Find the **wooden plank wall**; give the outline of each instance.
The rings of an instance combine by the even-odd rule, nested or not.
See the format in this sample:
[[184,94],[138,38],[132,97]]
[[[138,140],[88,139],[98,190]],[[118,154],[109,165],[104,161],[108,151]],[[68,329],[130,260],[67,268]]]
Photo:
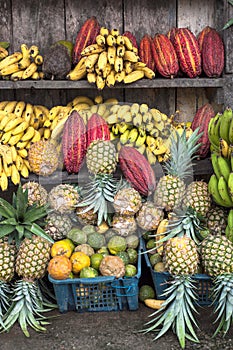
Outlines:
[[[34,9],[30,0],[4,0],[0,0],[0,14],[1,18],[0,35],[0,40],[10,41],[12,52],[18,50],[23,42],[29,45],[35,44],[39,46],[43,54],[50,45],[57,40],[64,39],[74,41],[77,33],[84,21],[91,16],[96,16],[100,24],[109,28],[117,28],[122,32],[130,29],[136,37],[138,42],[147,33],[153,36],[156,32],[165,33],[174,26],[182,27],[187,26],[197,35],[206,24],[221,29],[225,19],[230,13],[226,13],[226,0],[198,0],[194,1],[180,0],[171,0],[167,1],[161,0],[154,1],[148,0],[126,0],[122,1],[86,0],[85,4],[80,0],[66,0],[62,1],[48,0],[40,0]],[[169,115],[178,109],[182,120],[191,120],[197,108],[208,101],[216,105],[216,109],[222,107],[217,104],[215,89],[211,89],[211,93],[206,89],[181,88],[143,89],[113,89],[102,90],[104,98],[115,96],[121,101],[134,102],[145,102],[158,108]],[[101,92],[93,88],[83,90],[26,90],[0,91],[0,99],[11,99],[23,100],[33,103],[43,103],[49,107],[58,104],[65,104],[77,95],[84,94],[93,97]],[[232,50],[227,59],[227,71],[232,73]],[[226,44],[230,47],[228,35]]]

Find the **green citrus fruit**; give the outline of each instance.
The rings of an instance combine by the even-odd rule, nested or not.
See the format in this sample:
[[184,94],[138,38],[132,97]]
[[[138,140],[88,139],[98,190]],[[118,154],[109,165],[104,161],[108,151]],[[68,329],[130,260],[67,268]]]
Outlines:
[[125,276],[128,277],[132,277],[136,275],[137,274],[137,270],[136,266],[131,264],[127,264],[125,267]]
[[143,302],[146,299],[154,299],[155,297],[155,292],[153,288],[149,285],[145,284],[146,285],[142,285],[139,289],[139,300]]
[[138,259],[138,254],[137,250],[136,250],[132,248],[128,248],[127,251],[129,258],[129,263],[132,264],[136,264]]
[[109,241],[107,245],[108,249],[109,250],[111,254],[115,255],[119,252],[121,251],[125,251],[127,247],[126,239],[123,237],[118,235],[114,235]]
[[92,267],[84,267],[80,272],[80,278],[90,278],[97,277],[98,275],[98,271]]
[[130,261],[128,253],[126,251],[123,251],[119,252],[115,255],[118,256],[123,260],[123,261],[125,265],[129,264],[129,260]]
[[75,245],[84,244],[87,242],[87,234],[83,231],[80,229],[76,227],[73,227],[67,234],[67,238],[71,239],[74,243]]
[[94,253],[93,256],[92,254],[90,258],[91,262],[91,267],[95,268],[94,269],[98,270],[101,262],[103,258],[103,255],[100,253]]
[[155,254],[151,254],[149,258],[151,265],[153,266],[159,262],[162,262],[162,256],[158,253],[153,253]]
[[165,267],[163,262],[157,262],[154,266],[154,271],[159,272],[164,272],[165,271]]
[[88,235],[87,242],[92,248],[96,250],[101,248],[101,247],[105,245],[105,239],[104,235],[103,235],[99,233],[95,232],[96,233],[91,233]]
[[109,251],[107,247],[105,246],[104,246],[97,250],[97,253],[99,253],[103,255],[103,257],[107,255],[109,255]]
[[139,239],[137,235],[130,235],[126,237],[127,247],[130,248],[136,249],[138,247],[139,243]]

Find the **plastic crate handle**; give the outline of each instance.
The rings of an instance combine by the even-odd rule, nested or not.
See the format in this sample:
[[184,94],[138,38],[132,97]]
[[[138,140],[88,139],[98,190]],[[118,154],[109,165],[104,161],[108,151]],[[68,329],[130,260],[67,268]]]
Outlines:
[[[133,285],[127,286],[117,285],[113,283],[112,282],[111,287],[116,289],[116,296],[121,297],[123,297],[128,296],[126,297],[134,296],[138,294],[137,292],[129,294],[131,293],[129,293],[133,288],[135,286],[131,286]],[[126,289],[126,293],[124,294],[118,293],[118,289]]]

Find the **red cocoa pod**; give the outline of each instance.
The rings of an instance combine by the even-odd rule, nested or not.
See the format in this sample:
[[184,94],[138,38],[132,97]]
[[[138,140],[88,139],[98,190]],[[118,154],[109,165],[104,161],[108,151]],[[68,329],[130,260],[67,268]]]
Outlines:
[[155,63],[156,70],[164,77],[169,78],[173,78],[178,75],[179,68],[179,64],[177,55],[174,47],[172,43],[169,38],[165,35],[161,34],[156,34],[153,39],[152,46],[152,52]]
[[100,26],[95,16],[92,16],[84,22],[77,34],[74,45],[73,52],[72,61],[73,65],[77,64],[81,58],[81,53],[85,47],[86,47],[96,42],[96,37],[99,33],[100,29]]
[[147,34],[145,34],[141,40],[139,46],[139,56],[141,61],[147,65],[147,67],[154,71],[155,67],[155,64],[152,52],[152,43],[153,45],[152,37]]
[[191,127],[193,131],[198,128],[199,128],[198,134],[203,133],[201,137],[199,138],[197,142],[201,144],[197,152],[197,154],[200,158],[204,158],[208,155],[210,147],[210,142],[208,136],[208,127],[210,119],[214,117],[216,113],[211,105],[212,104],[207,103],[206,104],[199,108],[196,113],[194,117],[192,122]]
[[199,33],[197,38],[200,50],[202,52],[203,41],[205,36],[212,28],[209,26],[205,26],[207,27],[204,27],[200,33]]
[[167,34],[168,39],[172,42],[173,45],[175,35],[177,31],[178,28],[176,27],[174,27],[170,29]]
[[194,78],[200,75],[202,70],[201,61],[201,54],[199,46],[197,39],[193,33],[187,28],[178,28],[176,32],[173,40],[173,44],[179,61],[180,68],[189,78]]
[[120,168],[124,176],[131,184],[133,188],[143,195],[146,196],[150,195],[154,191],[156,187],[156,180],[155,175],[153,169],[148,161],[145,156],[136,149],[132,147],[122,146],[118,154],[118,157]]
[[73,111],[68,118],[64,126],[62,138],[62,149],[65,169],[66,169],[68,173],[78,173],[81,168],[82,167],[87,148],[86,131],[86,127],[83,119],[77,111]]
[[92,141],[94,141],[98,139],[105,140],[110,140],[110,131],[107,123],[104,119],[103,117],[96,113],[93,113],[91,117],[88,119],[87,126],[87,147],[89,146]]
[[202,45],[202,67],[204,72],[207,76],[211,78],[215,78],[220,77],[223,71],[224,67],[225,54],[224,51],[224,44],[222,39],[220,35],[215,29],[211,29],[204,37]]
[[130,31],[125,31],[123,34],[123,36],[125,36],[129,38],[132,43],[134,47],[138,49],[138,46],[136,38]]

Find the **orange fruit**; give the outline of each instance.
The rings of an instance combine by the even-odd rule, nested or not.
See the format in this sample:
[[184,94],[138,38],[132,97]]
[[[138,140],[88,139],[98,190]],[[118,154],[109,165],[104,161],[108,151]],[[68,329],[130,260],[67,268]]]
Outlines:
[[55,279],[62,280],[71,277],[72,273],[72,264],[70,260],[67,256],[63,255],[58,255],[56,256],[55,256],[49,261],[47,269],[50,276]]
[[68,257],[69,258],[71,256],[73,249],[69,241],[70,240],[63,239],[65,240],[60,240],[55,242],[52,246],[50,252],[51,256],[53,257],[59,255],[64,255]]
[[89,256],[82,252],[75,252],[71,255],[70,260],[72,264],[72,270],[74,273],[78,273],[85,267],[89,267],[91,263],[90,258]]

